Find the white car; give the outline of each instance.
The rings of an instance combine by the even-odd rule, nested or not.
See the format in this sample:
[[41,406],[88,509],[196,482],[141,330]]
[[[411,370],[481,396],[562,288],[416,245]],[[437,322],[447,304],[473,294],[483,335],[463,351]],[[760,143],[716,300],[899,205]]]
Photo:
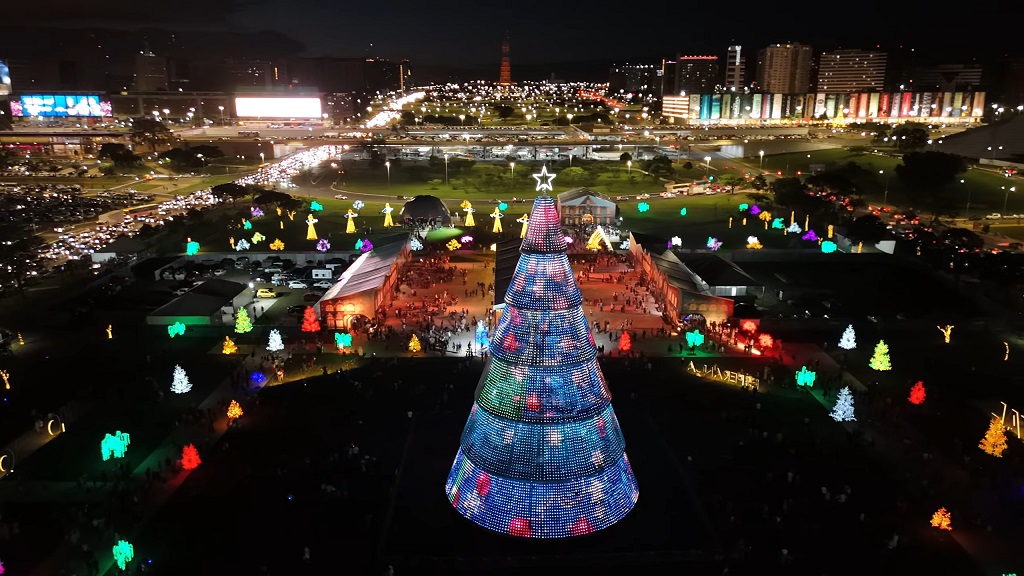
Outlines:
[[346,195],[342,194],[337,194],[333,197],[336,199],[343,200],[347,200],[348,198]]
[[313,284],[313,287],[318,288],[330,289],[334,284],[333,282],[325,280],[321,280]]
[[287,287],[291,289],[307,289],[308,285],[302,281],[293,280],[288,282]]
[[986,219],[993,220],[997,220],[1002,218],[1002,215],[999,213],[993,213],[986,216],[985,217]]
[[192,287],[182,287],[173,291],[173,295],[180,296],[190,291]]
[[650,198],[650,194],[645,193],[643,194],[637,195],[636,198],[637,200],[648,199]]
[[226,273],[226,270],[222,268],[218,268],[212,271],[215,276],[220,276]]

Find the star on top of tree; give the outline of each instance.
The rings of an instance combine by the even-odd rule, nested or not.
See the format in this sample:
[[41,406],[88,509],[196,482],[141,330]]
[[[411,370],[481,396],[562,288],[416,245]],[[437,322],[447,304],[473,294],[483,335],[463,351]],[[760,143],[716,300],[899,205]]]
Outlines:
[[556,174],[548,174],[545,164],[540,173],[531,175],[537,180],[536,192],[540,192],[545,190],[552,191],[551,181],[555,178]]

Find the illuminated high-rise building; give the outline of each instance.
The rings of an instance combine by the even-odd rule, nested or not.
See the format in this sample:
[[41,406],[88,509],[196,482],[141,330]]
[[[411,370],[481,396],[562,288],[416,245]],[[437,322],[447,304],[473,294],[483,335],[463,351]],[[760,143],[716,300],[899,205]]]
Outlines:
[[813,50],[811,46],[794,43],[787,44],[773,44],[759,51],[758,57],[757,76],[758,90],[771,93],[790,94],[802,94],[808,92],[810,86]]
[[506,293],[504,311],[490,343],[490,354],[445,489],[454,509],[474,523],[499,533],[528,538],[561,538],[584,535],[608,527],[626,516],[639,498],[637,484],[624,449],[624,441],[611,402],[611,396],[596,359],[597,347],[582,308],[582,297],[574,278],[554,201],[550,196],[537,197],[520,251],[521,257]]
[[741,45],[733,45],[728,47],[725,71],[724,88],[731,91],[741,91],[747,86],[746,77],[746,57],[743,53]]
[[881,92],[885,86],[887,56],[885,52],[850,49],[841,49],[822,53],[819,58],[817,74],[816,91],[820,93],[865,92]]

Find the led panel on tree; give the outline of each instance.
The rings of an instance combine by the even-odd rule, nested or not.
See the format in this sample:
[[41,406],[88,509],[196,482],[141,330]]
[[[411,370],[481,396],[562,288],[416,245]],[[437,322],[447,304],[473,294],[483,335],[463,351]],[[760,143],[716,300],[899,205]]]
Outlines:
[[611,404],[611,396],[596,360],[597,348],[582,309],[582,298],[569,264],[553,198],[543,195],[536,199],[519,261],[505,298],[506,308],[490,343],[490,355],[445,488],[449,499],[459,513],[485,528],[514,536],[536,538],[560,538],[584,535],[608,527],[623,518],[633,507],[638,497],[637,484],[624,449],[625,443]]

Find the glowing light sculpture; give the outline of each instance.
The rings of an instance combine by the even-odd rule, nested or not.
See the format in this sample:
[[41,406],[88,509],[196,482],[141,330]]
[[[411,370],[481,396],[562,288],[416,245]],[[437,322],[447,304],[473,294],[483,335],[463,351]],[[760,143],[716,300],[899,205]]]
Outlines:
[[465,235],[466,236],[462,236],[459,240],[461,244],[468,244],[473,242],[474,241],[474,237],[473,236]]
[[120,540],[112,547],[112,552],[114,560],[120,570],[126,570],[127,563],[133,560],[134,556],[134,549],[132,544],[124,540]]
[[307,306],[304,311],[301,329],[304,332],[309,332],[313,333],[321,331],[321,326],[317,318],[315,310],[312,306]]
[[193,444],[189,444],[184,446],[181,459],[181,465],[184,470],[189,471],[193,470],[199,466],[202,462],[197,449]]
[[413,251],[419,251],[423,250],[424,246],[421,240],[417,238],[412,238],[410,241],[410,249]]
[[488,334],[488,330],[483,320],[478,320],[476,332],[474,340],[481,350],[485,350],[489,349],[490,341]]
[[502,233],[503,231],[501,224],[501,219],[504,215],[497,206],[490,216],[494,221],[492,231],[493,234]]
[[246,230],[250,230],[252,229],[252,225],[250,221],[246,219],[243,219],[243,229]]
[[419,340],[416,334],[413,334],[410,339],[408,346],[408,350],[413,353],[420,352],[422,348]]
[[698,330],[695,330],[684,333],[688,348],[692,348],[703,345],[705,341],[705,336]]
[[816,372],[808,370],[806,366],[803,366],[800,371],[796,372],[796,382],[798,386],[802,386],[813,387],[816,377]]
[[835,253],[837,249],[837,245],[834,241],[826,240],[821,243],[820,248],[822,253]]
[[677,236],[673,236],[670,240],[669,242],[670,246],[682,246],[682,242],[683,243],[681,238]]
[[755,250],[764,248],[763,247],[759,240],[756,236],[749,236],[747,239],[747,243],[746,247],[749,249],[753,249]]
[[687,209],[688,208],[684,207],[682,209],[681,207],[679,214],[684,217],[687,216]]
[[319,212],[324,210],[324,209],[323,205],[319,203],[320,202],[313,200],[315,201],[311,201],[309,208],[311,212]]
[[359,248],[360,252],[364,253],[369,252],[373,250],[374,246],[371,241],[367,238],[368,239],[363,239],[362,244]]
[[508,205],[507,203],[502,201],[498,205],[498,209],[503,212],[507,210],[508,209]]
[[837,422],[855,421],[854,410],[854,401],[851,393],[849,387],[845,386],[838,393],[836,404],[829,415]]
[[384,214],[384,220],[383,225],[385,228],[394,226],[392,215],[394,208],[389,205],[391,204],[386,203],[384,208],[380,211]]
[[993,415],[985,435],[980,442],[978,446],[982,451],[995,457],[1000,458],[1007,447],[1007,442],[1005,430],[1006,428],[1001,418]]
[[540,196],[535,201],[529,230],[522,244],[520,260],[506,295],[506,308],[491,340],[490,353],[446,486],[447,498],[460,514],[488,530],[525,538],[561,538],[583,535],[606,528],[623,518],[633,507],[638,497],[637,484],[624,449],[624,442],[611,402],[610,393],[596,361],[597,349],[582,307],[582,298],[569,264],[554,202],[550,196]]
[[856,348],[856,340],[854,328],[851,323],[845,330],[840,339],[838,346],[846,350],[852,350]]
[[227,355],[234,354],[238,352],[238,348],[236,344],[227,336],[225,336],[225,340],[222,346],[222,354]]
[[171,391],[178,394],[184,394],[191,390],[192,385],[184,369],[179,364],[174,367],[172,379]]
[[276,352],[284,349],[284,345],[281,333],[278,329],[272,329],[269,335],[266,349],[271,352]]
[[319,220],[315,218],[311,212],[307,217],[306,222],[308,227],[306,240],[316,240],[319,239],[314,226]]
[[274,242],[272,242],[269,246],[271,250],[280,251],[284,250],[285,244],[277,237]]
[[772,220],[771,228],[776,229],[781,229],[786,230],[785,218],[776,218]]
[[619,340],[618,347],[619,352],[628,352],[631,350],[632,346],[631,338],[629,334],[628,330],[623,330],[622,334]]
[[806,241],[817,242],[819,239],[815,232],[813,230],[809,230],[801,236],[801,239]]
[[114,435],[107,433],[101,442],[101,454],[103,461],[107,461],[111,458],[124,458],[127,448],[130,443],[130,434],[117,431]]
[[232,399],[227,409],[226,415],[228,419],[235,420],[241,417],[244,413],[244,412],[237,400]]
[[789,233],[793,233],[798,234],[802,232],[803,230],[798,224],[794,222],[787,227],[786,231]]
[[740,203],[738,206],[738,210],[741,212],[748,211],[749,207],[749,203]]
[[365,203],[363,201],[359,200],[355,200],[353,203],[353,209],[357,212],[361,210],[365,207]]
[[334,335],[335,344],[339,351],[343,350],[345,348],[352,348],[352,334],[347,332],[336,332]]
[[516,220],[518,222],[522,224],[521,231],[521,238],[525,238],[527,233],[529,218],[529,214],[523,214],[520,218]]
[[752,215],[759,215],[762,211],[758,205],[754,204],[749,207],[749,213]]
[[264,217],[265,213],[260,207],[256,206],[252,206],[250,209],[252,219]]
[[873,354],[869,362],[869,365],[872,369],[880,371],[887,371],[891,370],[891,365],[888,346],[884,342],[884,340],[880,340],[876,346]]
[[242,334],[252,331],[253,327],[251,320],[246,309],[243,307],[238,309],[236,319],[235,327],[234,331],[237,333]]
[[951,520],[951,515],[946,508],[942,507],[934,513],[930,521],[930,525],[941,530],[952,531]]
[[252,243],[252,244],[256,245],[257,244],[261,241],[265,240],[266,236],[259,232],[255,232],[251,239]]
[[345,232],[351,234],[356,233],[356,229],[354,219],[359,215],[351,209],[349,209],[344,216],[347,220],[346,228]]
[[249,242],[245,239],[241,239],[236,242],[235,247],[235,251],[241,251],[248,250],[251,246]]
[[646,202],[639,202],[637,206],[639,212],[642,213],[648,212],[650,209],[650,204]]
[[912,387],[908,398],[909,402],[915,405],[920,405],[925,401],[926,395],[926,390],[923,384],[923,381],[917,381]]
[[316,250],[317,250],[323,253],[330,250],[331,245],[327,239],[319,239],[316,245]]
[[955,326],[953,325],[946,325],[944,326],[939,326],[935,327],[943,334],[944,339],[944,343],[948,344],[950,343],[951,333]]
[[457,240],[453,238],[445,245],[449,251],[455,251],[461,248],[461,244]]
[[179,322],[175,322],[174,324],[167,326],[167,330],[169,337],[173,338],[179,335],[184,335],[186,327],[183,323]]
[[709,237],[707,242],[706,247],[713,251],[716,251],[720,249],[723,243],[718,239],[713,237]]
[[197,255],[200,249],[200,243],[193,241],[189,241],[186,245],[186,256],[193,256]]

